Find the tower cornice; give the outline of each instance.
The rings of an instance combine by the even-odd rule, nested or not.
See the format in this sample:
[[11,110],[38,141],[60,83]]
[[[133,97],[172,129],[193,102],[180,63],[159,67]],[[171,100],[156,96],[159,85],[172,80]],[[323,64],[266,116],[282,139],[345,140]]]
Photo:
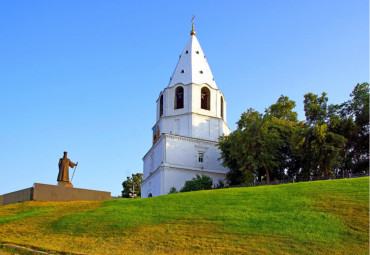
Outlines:
[[[174,84],[174,85],[170,87],[166,87],[163,91],[160,92],[158,97],[156,101],[157,102],[160,98],[160,97],[166,90],[171,89],[174,87],[180,86],[184,86],[185,87],[194,85],[197,86],[208,86],[209,88],[214,90],[217,91],[222,94],[223,98],[224,96],[224,95],[218,88],[214,88],[210,85],[206,83],[199,84],[193,83],[185,84],[181,83],[178,83]],[[224,99],[226,103],[227,100]]]

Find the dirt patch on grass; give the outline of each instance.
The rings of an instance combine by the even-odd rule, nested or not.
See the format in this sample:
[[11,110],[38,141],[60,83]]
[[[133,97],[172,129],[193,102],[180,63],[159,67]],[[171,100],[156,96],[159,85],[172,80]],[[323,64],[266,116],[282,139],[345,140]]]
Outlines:
[[[54,250],[65,251],[63,250],[71,245],[68,242],[74,242],[65,236],[54,235],[53,230],[49,227],[57,220],[64,216],[78,212],[95,209],[101,206],[102,202],[79,201],[73,202],[36,202],[33,201],[14,205],[8,207],[6,206],[0,208],[0,215],[7,215],[4,217],[7,217],[32,210],[38,209],[42,210],[45,208],[55,208],[53,210],[39,214],[34,215],[30,217],[18,219],[12,221],[1,225],[0,230],[0,240],[3,242],[7,242],[29,246],[41,247],[52,250],[56,247],[58,248]],[[69,241],[64,242],[64,238]]]
[[341,254],[325,247],[324,243],[321,248],[314,244],[303,244],[290,238],[278,236],[254,235],[250,235],[234,234],[222,231],[223,228],[208,221],[190,220],[178,220],[176,221],[133,229],[127,232],[125,236],[120,237],[102,238],[101,239],[93,238],[75,237],[74,243],[85,244],[72,248],[76,252],[87,253],[91,252],[97,254],[202,254],[300,254],[312,254],[312,250],[317,254]]
[[332,196],[328,195],[328,196],[324,198],[320,198],[315,201],[315,209],[319,211],[331,214],[340,219],[342,223],[346,228],[343,233],[347,240],[347,244],[345,247],[341,247],[343,254],[369,254],[369,248],[368,244],[369,238],[369,208],[368,203],[361,203],[358,201],[345,196]]

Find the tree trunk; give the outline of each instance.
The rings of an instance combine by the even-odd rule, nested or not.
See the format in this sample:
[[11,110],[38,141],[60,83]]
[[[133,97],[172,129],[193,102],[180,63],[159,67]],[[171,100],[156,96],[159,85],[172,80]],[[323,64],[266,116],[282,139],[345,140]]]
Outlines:
[[324,162],[323,166],[324,170],[324,174],[325,178],[328,178],[328,169],[326,164]]
[[269,169],[267,168],[265,168],[266,174],[266,180],[268,184],[270,184],[270,180]]

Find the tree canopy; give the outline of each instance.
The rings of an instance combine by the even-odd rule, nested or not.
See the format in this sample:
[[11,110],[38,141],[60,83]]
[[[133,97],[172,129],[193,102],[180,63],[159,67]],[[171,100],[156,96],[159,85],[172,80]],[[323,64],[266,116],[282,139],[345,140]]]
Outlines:
[[132,193],[133,187],[137,196],[137,197],[141,197],[141,185],[143,177],[143,174],[141,173],[135,173],[137,174],[132,174],[132,178],[128,176],[126,180],[122,183],[123,188],[122,193],[122,197],[126,198],[130,198],[130,193]]
[[230,169],[226,179],[232,184],[249,183],[256,180],[269,182],[278,179],[293,178],[297,179],[308,178],[322,178],[334,175],[345,175],[353,173],[360,173],[369,172],[369,83],[357,84],[350,95],[351,99],[339,105],[329,104],[327,95],[324,91],[321,96],[311,93],[304,94],[304,108],[306,121],[298,121],[297,114],[294,110],[295,102],[283,95],[273,104],[267,108],[263,114],[251,108],[241,114],[241,118],[237,123],[237,129],[229,135],[220,137],[219,144],[223,165]]

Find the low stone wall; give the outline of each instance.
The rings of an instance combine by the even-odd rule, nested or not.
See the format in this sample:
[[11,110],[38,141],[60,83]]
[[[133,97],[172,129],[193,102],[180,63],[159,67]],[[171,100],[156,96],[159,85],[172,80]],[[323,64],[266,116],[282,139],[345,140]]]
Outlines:
[[0,196],[0,205],[6,205],[8,204],[32,200],[33,196],[33,187],[29,188],[13,192],[5,194]]
[[33,200],[38,201],[67,201],[90,200],[106,200],[111,199],[111,193],[109,192],[92,190],[75,188],[58,186],[45,184],[35,183],[34,185]]

